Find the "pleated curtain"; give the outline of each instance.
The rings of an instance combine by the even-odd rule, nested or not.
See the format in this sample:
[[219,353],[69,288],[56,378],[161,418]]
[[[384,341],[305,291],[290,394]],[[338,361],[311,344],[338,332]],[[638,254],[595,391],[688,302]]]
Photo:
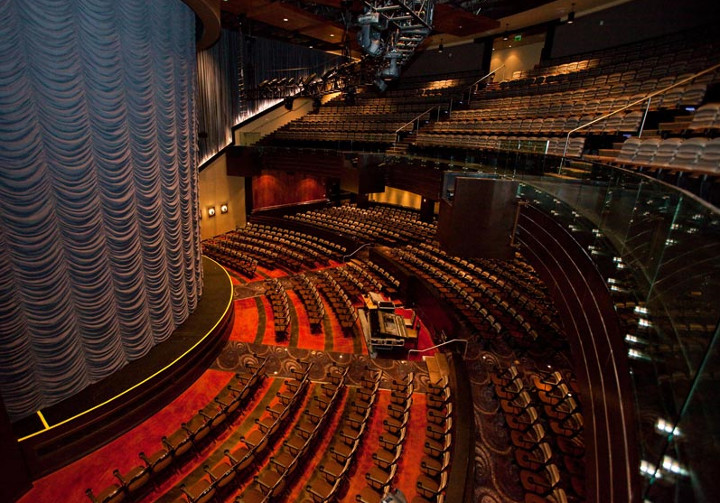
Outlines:
[[195,15],[181,0],[0,0],[0,392],[13,421],[68,397],[144,355],[157,343],[166,340],[196,307],[203,288],[197,210],[197,160]]
[[235,125],[234,118],[240,105],[239,87],[240,65],[242,56],[241,35],[238,31],[222,30],[220,39],[210,48],[197,53],[198,78],[198,111],[199,131],[205,134],[199,140],[199,156],[201,165],[232,142],[232,126]]

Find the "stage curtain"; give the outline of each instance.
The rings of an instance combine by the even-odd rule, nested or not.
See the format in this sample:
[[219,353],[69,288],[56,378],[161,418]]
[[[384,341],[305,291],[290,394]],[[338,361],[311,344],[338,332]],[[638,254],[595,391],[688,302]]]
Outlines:
[[254,115],[283,101],[281,98],[247,99],[241,91],[254,89],[263,81],[278,78],[290,77],[295,79],[307,77],[314,73],[321,75],[331,68],[342,63],[343,57],[293,44],[257,37],[243,37],[242,50],[240,84],[241,90],[236,124],[248,119]]
[[0,0],[0,259],[0,392],[13,420],[68,397],[144,355],[158,342],[166,340],[196,306],[202,290],[197,198],[197,161],[195,15],[181,0]]
[[240,105],[239,89],[240,63],[242,57],[241,36],[238,31],[222,30],[220,40],[210,48],[197,53],[198,80],[198,117],[200,137],[199,142],[199,156],[201,165],[232,142],[232,127]]

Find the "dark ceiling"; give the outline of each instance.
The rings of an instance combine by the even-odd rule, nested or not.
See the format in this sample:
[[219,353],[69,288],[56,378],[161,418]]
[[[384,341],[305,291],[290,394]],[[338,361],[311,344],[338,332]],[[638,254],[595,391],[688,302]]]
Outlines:
[[[350,49],[354,54],[359,54],[355,37],[356,29],[353,22],[357,13],[361,12],[363,4],[358,0],[316,0],[312,1],[294,0],[225,0],[221,3],[223,28],[240,29],[246,34],[280,40],[321,50],[339,53],[343,50],[346,31]],[[549,3],[549,0],[439,0],[435,7],[434,18],[434,34],[468,38],[499,27],[498,19]]]

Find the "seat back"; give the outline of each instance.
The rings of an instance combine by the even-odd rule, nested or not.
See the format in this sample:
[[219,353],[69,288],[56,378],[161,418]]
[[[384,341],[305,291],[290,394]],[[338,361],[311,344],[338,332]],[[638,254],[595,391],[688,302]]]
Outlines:
[[707,143],[700,157],[696,163],[696,167],[705,170],[720,172],[720,138],[715,138]]

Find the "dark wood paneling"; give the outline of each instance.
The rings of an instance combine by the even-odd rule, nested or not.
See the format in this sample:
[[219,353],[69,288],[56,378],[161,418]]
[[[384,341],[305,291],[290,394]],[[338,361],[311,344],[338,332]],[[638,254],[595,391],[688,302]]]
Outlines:
[[0,397],[0,452],[2,452],[2,456],[0,456],[0,501],[11,502],[18,500],[26,492],[32,488],[30,473],[26,465],[17,442],[17,438],[13,430],[2,399]]
[[385,164],[385,169],[386,185],[395,188],[408,191],[417,194],[428,199],[439,200],[442,187],[443,175],[443,171],[429,167],[425,167],[414,162],[409,162],[404,160],[400,160],[396,162]]
[[536,270],[546,284],[558,310],[571,346],[576,375],[580,384],[585,428],[587,501],[600,503],[640,501],[636,423],[628,367],[623,340],[623,333],[607,286],[591,259],[569,233],[549,215],[532,206],[525,206],[521,211],[517,236],[523,254]]
[[260,175],[253,177],[252,185],[254,209],[259,209],[316,200],[325,198],[325,178],[309,175],[303,172],[293,172],[277,170],[263,170]]
[[517,182],[508,180],[462,177],[457,177],[455,181],[454,197],[451,203],[443,200],[441,204],[438,228],[438,239],[443,250],[452,255],[464,257],[475,257],[509,259],[515,254],[510,245],[510,236],[517,208],[516,203]]

